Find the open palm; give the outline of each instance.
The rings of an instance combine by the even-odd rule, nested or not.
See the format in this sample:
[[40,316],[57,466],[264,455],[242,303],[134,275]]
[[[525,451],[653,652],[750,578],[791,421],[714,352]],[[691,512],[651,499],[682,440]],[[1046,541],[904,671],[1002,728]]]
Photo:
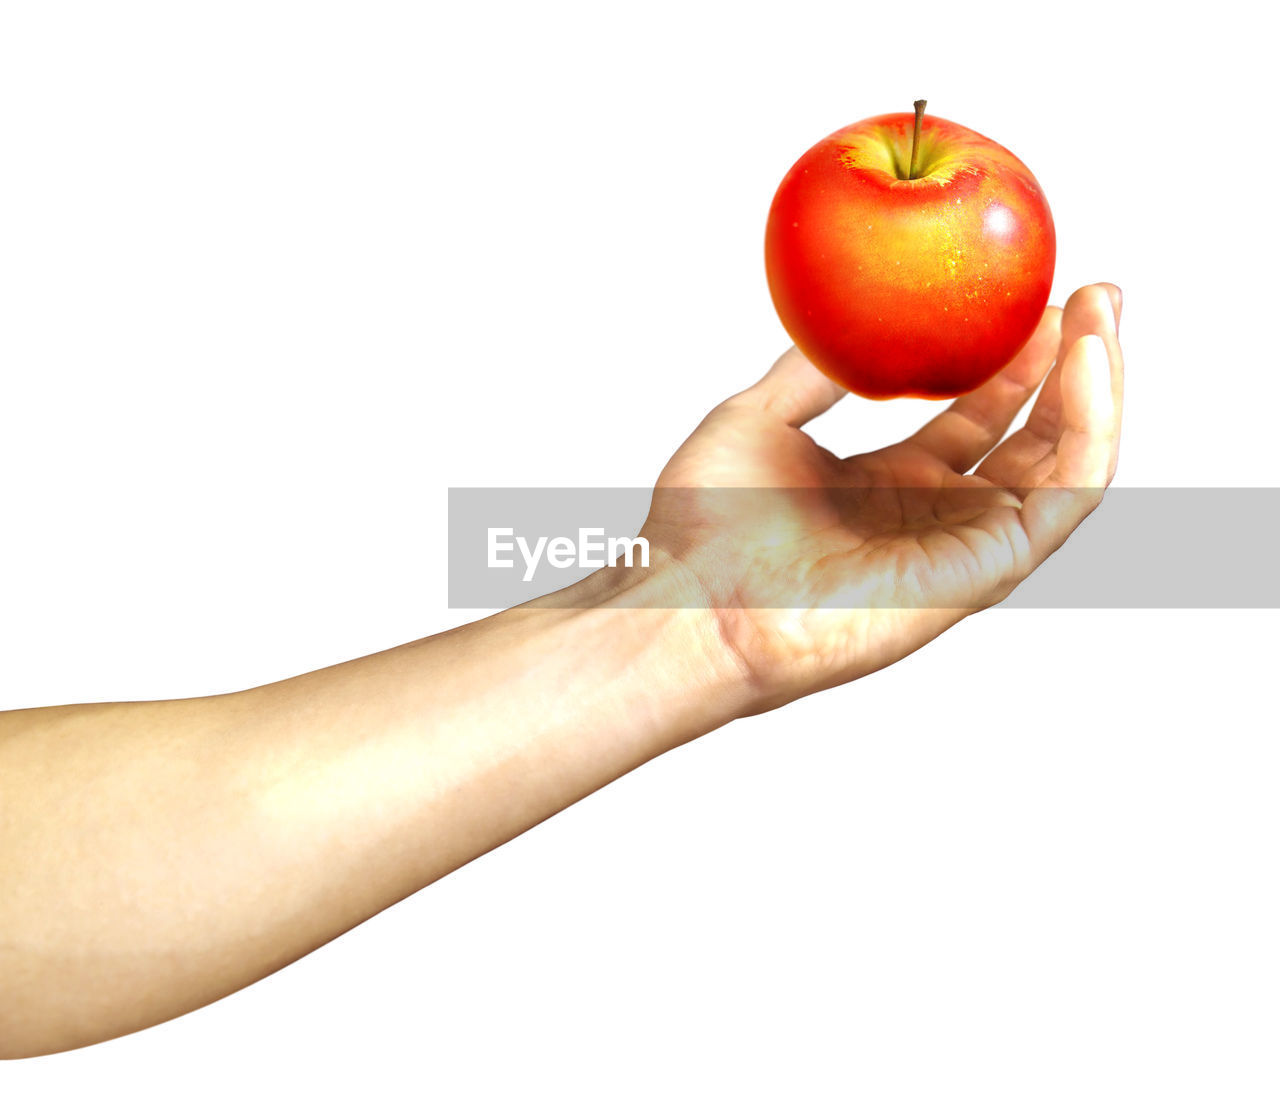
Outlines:
[[[1027,346],[991,382],[959,399],[912,436],[887,448],[843,458],[818,445],[800,428],[846,394],[792,347],[759,382],[716,407],[671,459],[658,481],[645,532],[654,547],[687,568],[718,619],[722,635],[758,687],[762,709],[873,672],[918,648],[965,616],[1002,599],[1065,540],[1098,503],[1116,468],[1123,366],[1116,332],[1121,298],[1115,286],[1094,285],[1075,292],[1064,309],[1049,308]],[[1013,420],[1038,386],[1041,391],[1024,427],[1004,438]]]

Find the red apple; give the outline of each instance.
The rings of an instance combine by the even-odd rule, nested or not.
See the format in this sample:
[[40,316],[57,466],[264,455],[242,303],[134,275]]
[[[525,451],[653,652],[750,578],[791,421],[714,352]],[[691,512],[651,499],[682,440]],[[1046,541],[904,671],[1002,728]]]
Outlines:
[[1049,206],[1031,170],[1003,146],[956,123],[924,114],[921,101],[916,113],[883,114],[840,129],[810,148],[784,176],[771,206],[766,231],[766,269],[771,296],[782,323],[798,348],[823,372],[851,391],[880,400],[904,395],[943,399],[974,389],[999,371],[1030,338],[1046,306],[1055,265],[1055,234]]

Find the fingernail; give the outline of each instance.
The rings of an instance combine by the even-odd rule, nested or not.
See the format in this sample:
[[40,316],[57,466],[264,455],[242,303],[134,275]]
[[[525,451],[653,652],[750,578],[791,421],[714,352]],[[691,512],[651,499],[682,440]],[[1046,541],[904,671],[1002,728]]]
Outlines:
[[1100,284],[1098,288],[1102,288],[1110,308],[1112,324],[1106,324],[1107,313],[1104,310],[1099,317],[1104,327],[1109,327],[1113,331],[1118,330],[1117,317],[1117,310],[1112,298],[1110,291],[1104,286]]
[[1115,323],[1118,331],[1123,305],[1123,290],[1118,286],[1116,286],[1116,300],[1114,308]]
[[1094,333],[1083,337],[1085,355],[1089,363],[1089,396],[1090,406],[1094,408],[1109,407],[1111,402],[1111,385],[1109,357],[1107,347],[1103,339]]
[[995,504],[1020,510],[1024,507],[1021,499],[1011,491],[1006,489],[999,489],[996,495]]

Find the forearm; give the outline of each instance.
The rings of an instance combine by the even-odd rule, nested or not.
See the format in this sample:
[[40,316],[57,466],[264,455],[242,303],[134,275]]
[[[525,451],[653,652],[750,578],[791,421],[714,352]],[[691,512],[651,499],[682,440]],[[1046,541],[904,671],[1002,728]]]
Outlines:
[[674,598],[653,586],[676,578],[657,574],[625,588],[606,573],[565,594],[400,648],[246,692],[197,700],[97,705],[9,713],[0,724],[0,1055],[51,1052],[124,1033],[193,1009],[269,973],[664,751],[731,719],[749,699],[730,659],[722,654],[710,613],[645,606]]

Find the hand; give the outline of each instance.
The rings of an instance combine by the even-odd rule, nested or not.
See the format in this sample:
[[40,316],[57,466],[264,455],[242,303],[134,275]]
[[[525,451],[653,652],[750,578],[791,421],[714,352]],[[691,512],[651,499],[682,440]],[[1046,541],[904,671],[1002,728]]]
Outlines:
[[[1122,359],[1117,333],[1121,295],[1114,285],[1094,285],[1077,290],[1064,309],[1048,308],[1030,342],[1005,369],[982,387],[958,399],[914,435],[884,449],[843,458],[817,445],[801,428],[846,394],[792,347],[757,384],[717,406],[672,458],[660,476],[643,533],[658,554],[693,578],[718,622],[718,635],[751,684],[751,711],[766,710],[801,695],[857,678],[902,658],[969,614],[1003,599],[1062,543],[1099,502],[1116,469],[1122,397]],[[1016,414],[1044,380],[1026,425],[1002,441]]]

